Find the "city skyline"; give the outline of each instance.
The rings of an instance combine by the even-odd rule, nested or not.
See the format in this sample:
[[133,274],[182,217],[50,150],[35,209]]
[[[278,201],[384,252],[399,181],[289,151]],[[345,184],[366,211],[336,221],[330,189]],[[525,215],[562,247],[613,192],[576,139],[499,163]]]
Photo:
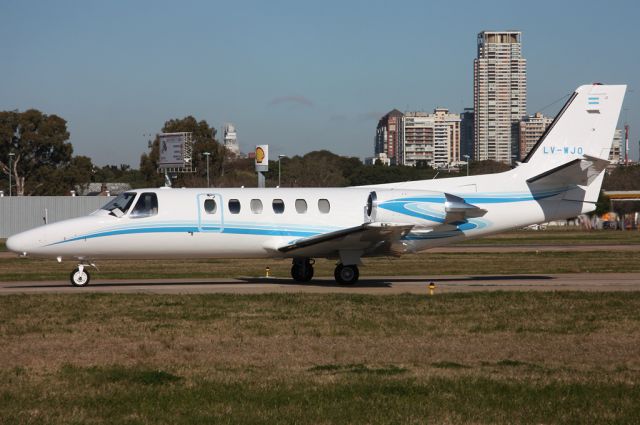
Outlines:
[[[411,1],[395,12],[376,2],[328,3],[310,6],[294,2],[219,4],[205,2],[171,3],[43,3],[27,2],[6,4],[0,19],[0,33],[7,42],[0,45],[0,53],[5,57],[0,95],[0,110],[35,108],[49,114],[57,114],[68,121],[75,153],[90,156],[97,165],[127,163],[135,167],[147,146],[146,134],[159,132],[166,120],[191,115],[214,126],[222,143],[223,123],[232,122],[238,127],[243,151],[257,144],[270,144],[273,154],[295,155],[319,149],[361,157],[371,156],[372,129],[382,115],[392,109],[429,111],[441,106],[458,113],[473,104],[473,64],[476,34],[484,30],[514,29],[523,33],[523,55],[528,59],[528,115],[540,111],[552,117],[562,103],[543,108],[586,82],[627,83],[630,88],[618,128],[627,119],[631,127],[631,158],[637,159],[640,120],[639,57],[628,53],[630,40],[640,40],[640,31],[631,19],[640,9],[634,2],[613,2],[605,9],[595,2],[581,2],[579,7],[542,1],[537,8],[513,7],[508,2],[466,3],[455,9]],[[392,13],[399,13],[403,19],[384,20]],[[387,21],[387,26],[368,24]]]

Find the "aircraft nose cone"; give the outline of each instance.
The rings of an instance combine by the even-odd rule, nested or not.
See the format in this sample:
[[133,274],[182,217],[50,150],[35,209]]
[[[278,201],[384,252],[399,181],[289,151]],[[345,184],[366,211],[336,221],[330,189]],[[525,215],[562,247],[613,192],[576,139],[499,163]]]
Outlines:
[[19,234],[9,237],[6,241],[6,245],[7,249],[13,252],[21,254],[27,251],[27,247],[23,236]]

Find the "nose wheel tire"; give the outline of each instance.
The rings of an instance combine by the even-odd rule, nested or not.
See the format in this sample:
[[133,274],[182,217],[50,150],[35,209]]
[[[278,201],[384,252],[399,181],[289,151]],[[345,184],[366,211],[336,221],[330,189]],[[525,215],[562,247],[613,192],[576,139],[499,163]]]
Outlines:
[[359,268],[355,265],[346,265],[339,264],[335,269],[334,276],[336,281],[341,284],[346,285],[350,285],[354,284],[358,281],[359,277]]
[[76,268],[71,272],[70,277],[70,281],[73,286],[79,287],[83,287],[88,285],[90,281],[90,276],[89,272],[85,269]]
[[312,260],[296,261],[294,260],[291,270],[291,275],[293,279],[297,282],[304,283],[311,281],[313,277],[314,273],[313,263]]

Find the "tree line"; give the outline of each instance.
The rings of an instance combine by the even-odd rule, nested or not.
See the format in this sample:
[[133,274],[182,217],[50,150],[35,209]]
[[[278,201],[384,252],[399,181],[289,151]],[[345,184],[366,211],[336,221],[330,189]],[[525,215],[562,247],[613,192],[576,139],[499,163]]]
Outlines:
[[[74,155],[66,120],[56,115],[47,115],[33,108],[24,112],[10,111],[0,112],[0,189],[8,194],[9,172],[12,176],[13,193],[20,196],[37,195],[67,195],[70,191],[92,182],[116,182],[129,183],[133,188],[162,186],[165,177],[158,172],[159,150],[160,145],[157,136],[152,142],[148,151],[141,154],[138,170],[126,165],[95,166],[90,157]],[[436,170],[427,166],[419,167],[364,165],[358,158],[340,156],[324,149],[301,155],[282,158],[280,164],[276,161],[270,161],[269,171],[266,175],[266,186],[301,187],[338,187],[377,184],[467,175],[467,168]],[[174,182],[174,187],[203,187],[207,185],[206,177],[207,159],[203,152],[209,152],[209,165],[210,185],[217,187],[256,187],[257,180],[252,159],[233,157],[217,139],[217,131],[205,121],[189,116],[167,120],[160,132],[191,132],[193,136],[193,173],[179,174]],[[615,169],[605,177],[603,188],[607,190],[640,190],[640,164]],[[491,161],[470,162],[468,173],[472,175],[501,172],[510,169],[508,165]],[[9,161],[10,151],[13,155]]]

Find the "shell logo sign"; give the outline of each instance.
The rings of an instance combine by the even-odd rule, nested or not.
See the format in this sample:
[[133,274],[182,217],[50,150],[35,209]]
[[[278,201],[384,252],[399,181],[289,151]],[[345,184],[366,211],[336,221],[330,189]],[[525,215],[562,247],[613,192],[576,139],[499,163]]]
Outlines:
[[269,159],[268,154],[268,145],[257,145],[255,151],[255,167],[256,171],[260,172],[264,172],[268,171],[268,163]]
[[256,150],[256,156],[255,156],[257,164],[261,164],[265,158],[265,153],[262,147],[257,147]]

